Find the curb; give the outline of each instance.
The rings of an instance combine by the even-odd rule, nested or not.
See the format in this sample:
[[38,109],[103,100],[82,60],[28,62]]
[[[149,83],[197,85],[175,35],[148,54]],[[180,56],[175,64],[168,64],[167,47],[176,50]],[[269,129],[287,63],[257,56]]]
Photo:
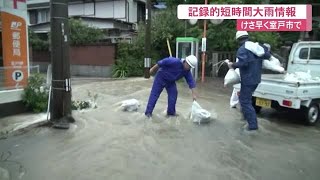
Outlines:
[[30,130],[30,129],[45,125],[46,124],[49,122],[46,120],[47,119],[42,117],[38,119],[31,122],[25,122],[20,124],[16,124],[18,125],[10,129],[8,129],[0,130],[0,139],[5,139],[12,135],[16,135],[16,134]]

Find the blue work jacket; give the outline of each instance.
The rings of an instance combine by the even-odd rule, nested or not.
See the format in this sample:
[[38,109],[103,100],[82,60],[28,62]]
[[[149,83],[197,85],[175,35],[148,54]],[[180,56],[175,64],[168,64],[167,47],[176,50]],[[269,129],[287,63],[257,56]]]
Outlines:
[[183,77],[185,78],[188,84],[190,89],[197,87],[193,78],[190,70],[185,70],[183,65],[183,61],[185,61],[178,58],[170,57],[167,58],[165,58],[157,62],[158,66],[160,67],[158,73],[156,75],[162,77],[159,79],[161,79],[166,83],[171,83],[176,81],[182,78]]
[[261,45],[264,49],[265,50],[265,54],[261,57],[256,56],[256,55],[247,49],[245,47],[245,40],[241,45],[237,52],[237,54],[238,62],[234,63],[233,66],[234,69],[239,68],[240,72],[241,84],[246,85],[256,85],[260,83],[261,82],[262,64],[262,63],[264,59],[268,59],[272,56],[268,50],[266,46]]

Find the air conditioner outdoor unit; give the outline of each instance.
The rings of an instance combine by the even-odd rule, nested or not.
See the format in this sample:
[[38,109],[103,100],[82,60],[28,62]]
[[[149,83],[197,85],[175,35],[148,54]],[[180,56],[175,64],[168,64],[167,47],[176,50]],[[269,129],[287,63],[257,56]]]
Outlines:
[[135,22],[132,26],[133,31],[134,30],[138,30],[138,24],[136,23]]

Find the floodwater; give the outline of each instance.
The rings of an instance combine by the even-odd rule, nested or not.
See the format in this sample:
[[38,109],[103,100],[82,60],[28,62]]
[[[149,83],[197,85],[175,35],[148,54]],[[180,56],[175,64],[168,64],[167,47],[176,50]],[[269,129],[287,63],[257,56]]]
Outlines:
[[[97,103],[99,108],[80,112],[74,112],[75,122],[68,131],[53,129],[45,127],[37,128],[23,134],[5,139],[0,141],[0,173],[7,170],[7,175],[2,178],[34,180],[87,180],[92,179],[97,180],[114,179],[119,180],[164,179],[189,180],[193,179],[210,180],[316,180],[320,180],[320,127],[307,127],[297,121],[296,116],[286,113],[279,113],[268,110],[261,113],[259,120],[260,129],[259,133],[249,135],[242,132],[241,127],[245,124],[238,110],[229,108],[230,89],[219,88],[223,85],[221,80],[208,81],[206,85],[200,85],[198,91],[199,97],[198,101],[201,106],[213,114],[213,118],[210,124],[195,124],[188,118],[192,102],[190,93],[186,85],[179,83],[179,94],[177,106],[178,117],[166,118],[167,95],[165,89],[156,106],[153,119],[146,119],[143,114],[153,80],[135,79],[113,81],[99,81],[88,83],[76,83],[73,89],[73,99],[78,100],[86,100],[89,91],[93,94],[98,94]],[[136,97],[141,103],[141,107],[138,112],[121,112],[118,102]]]

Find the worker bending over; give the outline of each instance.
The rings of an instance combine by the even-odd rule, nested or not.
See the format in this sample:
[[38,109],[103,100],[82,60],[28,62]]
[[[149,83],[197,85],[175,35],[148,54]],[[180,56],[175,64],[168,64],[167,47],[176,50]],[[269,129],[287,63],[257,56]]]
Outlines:
[[196,95],[194,89],[196,86],[195,80],[193,78],[191,72],[191,68],[196,68],[198,60],[194,55],[190,55],[183,59],[176,58],[172,57],[165,58],[157,62],[157,64],[153,66],[150,70],[150,74],[152,74],[158,70],[154,80],[151,92],[149,98],[145,113],[146,117],[151,117],[155,106],[158,99],[160,95],[164,88],[165,88],[168,94],[168,98],[167,115],[170,116],[176,116],[176,110],[175,106],[176,106],[177,97],[178,93],[176,85],[176,81],[184,77],[186,80],[192,92],[192,96],[193,100],[196,100]]

